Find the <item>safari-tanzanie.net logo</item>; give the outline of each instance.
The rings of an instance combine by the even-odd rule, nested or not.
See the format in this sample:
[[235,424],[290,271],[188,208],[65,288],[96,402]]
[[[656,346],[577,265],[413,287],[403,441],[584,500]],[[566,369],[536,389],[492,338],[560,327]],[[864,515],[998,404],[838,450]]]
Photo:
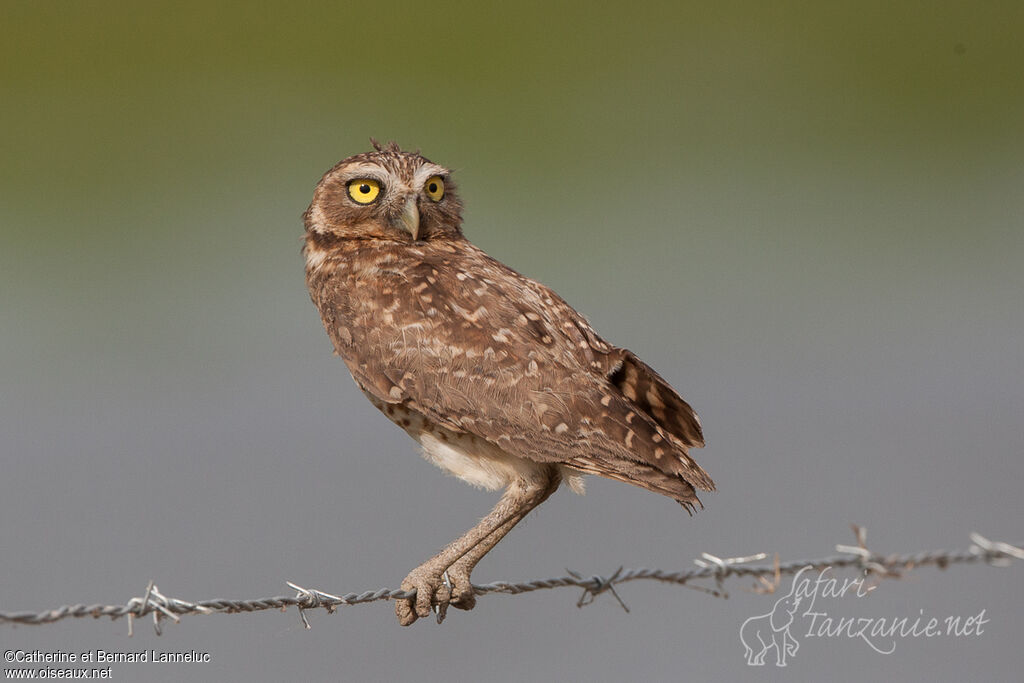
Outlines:
[[807,565],[794,576],[788,593],[777,599],[770,612],[745,619],[740,629],[740,637],[747,665],[760,666],[771,660],[778,667],[787,666],[788,660],[796,656],[801,644],[816,640],[855,640],[879,654],[893,654],[899,640],[941,637],[971,638],[981,636],[990,620],[983,608],[977,614],[966,616],[928,616],[923,609],[912,615],[867,617],[835,616],[831,610],[838,607],[840,599],[857,599],[867,597],[877,586],[866,583],[864,576],[842,579],[834,577],[829,566],[815,573],[813,566]]

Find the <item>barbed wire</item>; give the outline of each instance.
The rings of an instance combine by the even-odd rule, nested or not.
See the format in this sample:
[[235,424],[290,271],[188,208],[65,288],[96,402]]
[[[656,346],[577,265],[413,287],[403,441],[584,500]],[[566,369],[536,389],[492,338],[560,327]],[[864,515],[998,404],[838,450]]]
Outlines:
[[[756,565],[750,563],[768,559],[765,552],[743,557],[723,558],[706,553],[694,561],[697,567],[681,571],[621,567],[608,576],[594,575],[588,576],[569,570],[565,576],[518,583],[500,582],[473,585],[476,596],[497,593],[512,595],[563,587],[583,588],[583,592],[577,602],[578,608],[591,603],[601,594],[609,591],[628,613],[628,608],[615,590],[616,585],[637,580],[651,580],[693,588],[720,597],[728,597],[723,586],[726,579],[748,577],[758,579],[752,590],[763,593],[775,592],[781,576],[795,574],[804,568],[857,568],[862,574],[879,580],[900,578],[910,571],[927,566],[944,569],[955,564],[986,563],[995,566],[1008,566],[1014,560],[1024,560],[1024,544],[1013,545],[988,539],[974,532],[970,536],[971,544],[967,550],[943,551],[925,551],[912,554],[880,555],[867,549],[865,528],[853,524],[857,546],[836,544],[836,556],[780,562],[777,555],[773,563]],[[333,614],[339,607],[388,600],[412,598],[417,592],[385,588],[374,591],[337,595],[287,582],[297,595],[247,600],[216,599],[193,602],[165,596],[151,580],[142,598],[133,598],[123,605],[68,605],[41,612],[0,612],[0,623],[31,625],[48,624],[70,618],[129,617],[129,637],[133,634],[134,619],[152,615],[156,634],[161,635],[161,622],[165,617],[179,623],[182,615],[219,613],[230,614],[296,607],[305,629],[310,627],[304,611],[322,608]],[[714,588],[692,583],[704,579],[714,580]]]

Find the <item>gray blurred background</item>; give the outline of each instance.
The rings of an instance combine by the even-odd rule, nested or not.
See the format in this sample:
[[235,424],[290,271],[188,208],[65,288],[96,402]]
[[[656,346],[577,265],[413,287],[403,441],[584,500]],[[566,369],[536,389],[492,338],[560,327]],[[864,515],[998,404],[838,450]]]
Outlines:
[[[497,495],[472,489],[421,460],[412,441],[369,406],[332,350],[303,284],[300,217],[323,170],[368,146],[368,138],[392,139],[454,169],[467,206],[465,232],[493,256],[557,289],[609,340],[636,351],[679,389],[703,417],[709,446],[696,454],[720,486],[693,519],[671,501],[623,484],[591,479],[585,498],[561,490],[491,553],[473,575],[478,582],[611,572],[620,565],[684,569],[702,552],[817,557],[852,539],[849,522],[866,525],[870,547],[884,553],[967,546],[970,530],[1015,543],[1024,540],[1024,344],[1024,4],[1007,3],[684,3],[643,5],[515,2],[496,7],[468,3],[1,3],[0,16],[0,610],[39,610],[68,603],[124,603],[153,579],[165,594],[192,600],[289,594],[285,580],[336,593],[388,587],[487,512]],[[84,620],[33,628],[0,626],[0,649],[209,651],[211,664],[113,665],[114,680],[804,680],[1009,680],[1024,668],[1024,569],[924,569],[865,598],[834,602],[835,616],[972,615],[984,608],[990,621],[978,638],[901,639],[894,654],[880,655],[856,640],[805,640],[787,669],[746,667],[738,628],[775,602],[733,581],[729,600],[666,585],[633,583],[620,588],[629,615],[609,595],[578,611],[574,589],[482,598],[476,610],[402,630],[385,602],[310,614],[311,632],[291,613],[188,617],[157,638],[148,624]]]

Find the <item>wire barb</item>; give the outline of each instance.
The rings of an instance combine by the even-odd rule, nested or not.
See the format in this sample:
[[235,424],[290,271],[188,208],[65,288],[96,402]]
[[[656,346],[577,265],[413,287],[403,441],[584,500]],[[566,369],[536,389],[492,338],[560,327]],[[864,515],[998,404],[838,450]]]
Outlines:
[[[617,585],[634,580],[650,580],[693,588],[718,596],[728,597],[722,586],[728,578],[751,577],[761,583],[752,589],[757,592],[773,592],[783,574],[792,575],[804,568],[855,568],[877,579],[900,578],[913,569],[930,565],[943,569],[953,564],[983,563],[1002,568],[1017,560],[1024,560],[1024,545],[993,541],[977,533],[970,534],[971,545],[965,551],[927,551],[914,554],[882,556],[867,549],[865,528],[853,525],[858,545],[835,545],[837,555],[814,559],[779,562],[777,554],[771,564],[751,564],[768,558],[765,553],[739,557],[724,558],[706,552],[695,560],[696,568],[674,572],[648,568],[618,569],[608,576],[594,575],[588,576],[569,570],[565,576],[519,583],[497,582],[472,586],[475,594],[503,593],[511,595],[569,586],[582,588],[583,592],[577,602],[578,608],[593,603],[602,593],[609,592],[628,614],[629,609],[616,590]],[[48,624],[70,618],[128,617],[128,636],[134,635],[134,619],[152,615],[155,632],[160,636],[162,618],[180,622],[180,615],[252,612],[296,607],[305,629],[311,628],[305,611],[322,608],[332,614],[341,606],[415,597],[415,590],[390,589],[337,595],[287,582],[296,595],[249,600],[217,599],[193,602],[166,597],[151,580],[142,598],[131,598],[125,605],[69,605],[41,612],[0,612],[0,623],[32,625]],[[700,585],[696,581],[713,579],[716,589]],[[437,614],[443,620],[443,610]]]
[[583,591],[576,605],[579,609],[593,603],[600,594],[607,591],[613,595],[626,613],[630,612],[629,608],[615,590],[614,584],[620,577],[625,567],[621,566],[611,576],[605,577],[595,575],[585,579],[579,573],[566,569],[568,574],[579,581],[584,582]]
[[764,552],[744,557],[728,558],[724,559],[703,551],[701,558],[693,561],[699,567],[712,570],[717,590],[708,591],[717,597],[729,598],[724,588],[724,580],[731,575],[733,566],[762,560],[768,557]]
[[1003,542],[991,541],[977,532],[971,532],[970,537],[972,544],[969,549],[971,553],[984,557],[985,561],[993,566],[1002,567],[1010,566],[1013,559],[1024,559],[1024,549]]

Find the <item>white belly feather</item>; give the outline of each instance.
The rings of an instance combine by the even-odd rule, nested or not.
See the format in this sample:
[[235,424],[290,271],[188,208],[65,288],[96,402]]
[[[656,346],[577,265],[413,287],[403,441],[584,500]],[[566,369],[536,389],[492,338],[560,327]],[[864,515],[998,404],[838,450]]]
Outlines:
[[[502,489],[518,479],[547,481],[546,465],[512,455],[486,440],[471,434],[454,432],[430,423],[420,415],[407,409],[402,404],[387,404],[363,389],[364,393],[376,407],[394,422],[400,426],[422,446],[425,458],[447,472],[475,486],[490,490]],[[563,480],[577,495],[585,492],[584,474],[564,466],[558,466]]]

